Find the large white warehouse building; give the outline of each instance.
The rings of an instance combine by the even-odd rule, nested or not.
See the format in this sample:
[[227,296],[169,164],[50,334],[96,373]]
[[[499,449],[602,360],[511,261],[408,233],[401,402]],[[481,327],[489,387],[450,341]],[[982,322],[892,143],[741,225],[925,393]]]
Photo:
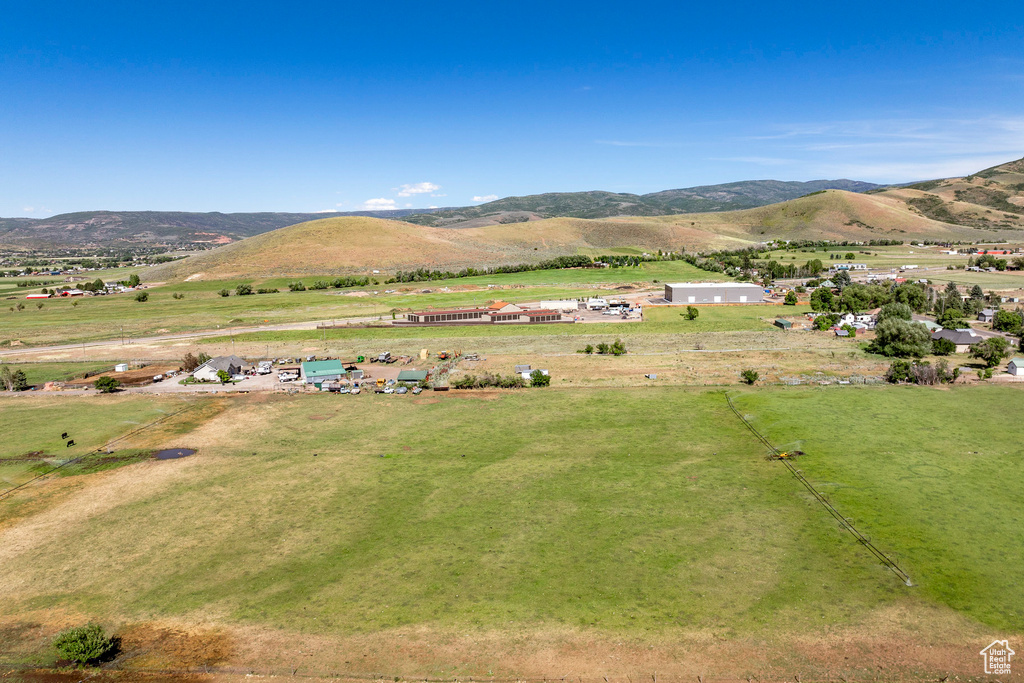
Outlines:
[[665,285],[665,299],[672,303],[695,304],[731,303],[756,303],[764,301],[764,291],[761,286],[748,283],[725,282],[721,283],[678,283]]

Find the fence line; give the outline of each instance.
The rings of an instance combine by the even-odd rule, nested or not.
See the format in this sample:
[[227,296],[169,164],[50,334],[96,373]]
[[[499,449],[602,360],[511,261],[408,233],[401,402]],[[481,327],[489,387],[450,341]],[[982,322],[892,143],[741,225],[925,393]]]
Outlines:
[[197,406],[188,406],[137,428],[115,439],[108,441],[103,445],[54,467],[47,471],[25,482],[4,491],[0,492],[0,500],[29,485],[52,474],[66,466],[76,463],[90,455],[96,454],[113,444],[117,443],[176,416],[193,409]]
[[858,530],[849,519],[844,516],[803,476],[802,471],[796,468],[789,459],[779,457],[781,452],[763,435],[738,411],[730,395],[726,394],[729,406],[734,413],[754,436],[765,446],[768,451],[785,465],[790,472],[811,494],[840,525],[840,528],[846,530],[878,560],[908,586],[912,586],[911,578],[898,564],[872,543],[870,539]]

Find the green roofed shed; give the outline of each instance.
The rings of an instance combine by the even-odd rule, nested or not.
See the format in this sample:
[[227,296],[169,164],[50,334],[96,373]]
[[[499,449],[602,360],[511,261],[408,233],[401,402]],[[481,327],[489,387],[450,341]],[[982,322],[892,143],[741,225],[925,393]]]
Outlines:
[[779,318],[774,321],[775,326],[785,330],[789,330],[793,327],[793,323],[791,321],[781,318]]
[[420,382],[426,380],[427,376],[427,371],[413,370],[401,370],[397,378],[397,382]]
[[320,361],[303,362],[301,367],[302,377],[306,380],[307,384],[313,384],[319,388],[323,382],[336,382],[346,375],[345,368],[340,360],[324,360]]

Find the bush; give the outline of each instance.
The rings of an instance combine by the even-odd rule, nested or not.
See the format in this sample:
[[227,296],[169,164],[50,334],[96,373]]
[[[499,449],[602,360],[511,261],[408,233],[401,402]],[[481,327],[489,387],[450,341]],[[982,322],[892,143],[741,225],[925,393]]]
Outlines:
[[288,287],[290,291],[295,292],[302,291],[306,291],[306,286],[300,281],[288,283]]
[[323,290],[328,289],[331,285],[331,283],[326,281],[318,280],[313,283],[309,288],[313,290]]
[[530,387],[545,387],[550,385],[550,376],[545,374],[540,370],[534,370],[530,375],[531,383]]
[[148,301],[148,293],[144,292],[140,292],[136,294],[135,299],[138,302],[144,302]]
[[932,341],[932,351],[934,355],[945,356],[955,353],[956,349],[955,343],[948,339],[941,338]]
[[172,298],[176,300],[180,300],[184,298],[184,294],[176,292],[172,294]]
[[817,330],[828,330],[838,322],[841,317],[837,314],[828,314],[826,315],[820,315],[814,319],[814,325]]
[[114,651],[116,641],[106,636],[100,625],[90,624],[86,626],[66,630],[58,634],[53,641],[54,646],[63,657],[71,661],[84,664],[97,661]]
[[94,383],[94,387],[102,393],[113,393],[117,391],[121,385],[120,381],[113,377],[109,376],[105,376],[97,379]]
[[236,287],[235,292],[237,296],[253,295],[253,287],[249,284],[241,284]]
[[753,385],[759,378],[759,373],[752,369],[745,369],[740,372],[741,381],[749,385]]
[[227,289],[222,289],[217,293],[222,297],[229,297],[231,292]]
[[791,305],[795,306],[798,302],[797,294],[793,291],[789,291],[786,295],[784,302],[784,305]]
[[257,294],[262,294],[277,293],[280,291],[276,288],[260,288],[257,290]]

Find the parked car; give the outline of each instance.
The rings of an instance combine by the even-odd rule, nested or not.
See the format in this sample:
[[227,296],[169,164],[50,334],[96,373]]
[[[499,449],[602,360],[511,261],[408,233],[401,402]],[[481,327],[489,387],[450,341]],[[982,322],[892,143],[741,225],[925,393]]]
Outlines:
[[400,394],[404,394],[408,393],[408,391],[407,387],[403,386],[399,387],[395,390],[395,393]]
[[154,382],[158,382],[162,381],[165,377],[161,374],[157,374],[159,375],[154,376],[152,381]]
[[230,378],[234,381],[242,381],[248,378],[247,377],[247,376],[243,374],[236,374]]
[[388,394],[393,394],[395,393],[395,389],[389,386],[383,389],[383,393]]
[[354,394],[358,394],[362,391],[359,387],[355,387],[350,390],[350,394],[356,395]]
[[412,389],[412,394],[416,395],[420,394],[423,390],[421,387],[417,386]]

